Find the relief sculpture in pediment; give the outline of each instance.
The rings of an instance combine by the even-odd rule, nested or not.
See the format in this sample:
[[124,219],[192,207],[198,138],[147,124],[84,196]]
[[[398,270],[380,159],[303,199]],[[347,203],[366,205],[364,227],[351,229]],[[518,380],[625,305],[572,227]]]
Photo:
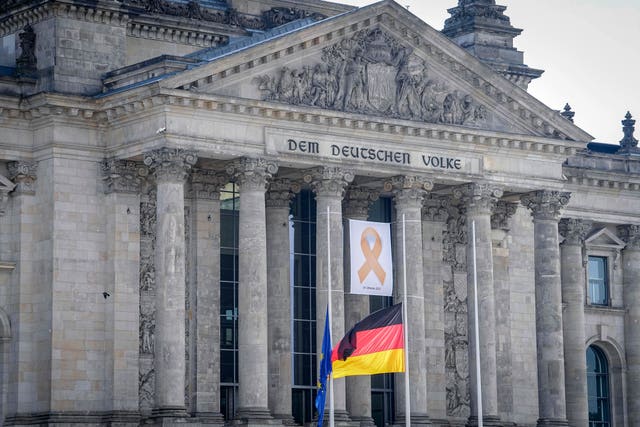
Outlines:
[[258,76],[256,80],[265,100],[344,111],[437,123],[476,126],[487,121],[487,109],[469,94],[449,89],[446,83],[429,75],[427,64],[413,53],[413,49],[403,45],[380,29],[358,31],[354,36],[322,49],[322,62],[295,69],[284,66],[274,75]]

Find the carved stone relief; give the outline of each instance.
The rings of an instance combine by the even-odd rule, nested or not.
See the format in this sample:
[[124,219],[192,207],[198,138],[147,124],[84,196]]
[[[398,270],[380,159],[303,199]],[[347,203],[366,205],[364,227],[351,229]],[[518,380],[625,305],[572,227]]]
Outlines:
[[403,45],[381,29],[358,31],[353,37],[323,49],[322,62],[293,69],[282,67],[276,75],[262,75],[255,80],[263,94],[263,99],[335,110],[385,116],[436,123],[476,126],[487,121],[487,108],[468,94],[449,88],[446,83],[430,75],[427,66],[423,60],[414,54],[412,48]]
[[191,333],[193,325],[193,317],[192,313],[195,308],[190,296],[195,295],[195,289],[191,289],[194,284],[190,273],[191,271],[192,257],[189,251],[191,238],[190,240],[191,225],[190,221],[191,215],[191,210],[189,206],[185,206],[184,210],[185,228],[185,247],[187,251],[185,258],[185,267],[187,274],[185,274],[185,364],[185,406],[189,412],[191,404],[191,388],[193,385],[191,373],[192,363],[190,356],[192,352],[191,345],[192,344]]

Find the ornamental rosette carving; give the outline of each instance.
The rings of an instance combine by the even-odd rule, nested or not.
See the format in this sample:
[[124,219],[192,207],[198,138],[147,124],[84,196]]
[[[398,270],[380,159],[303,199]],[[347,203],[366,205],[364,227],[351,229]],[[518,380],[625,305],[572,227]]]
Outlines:
[[430,197],[425,199],[423,205],[422,214],[422,218],[424,221],[437,222],[446,222],[449,216],[449,209],[451,205],[449,198],[433,197],[433,195]]
[[261,158],[250,158],[246,157],[235,160],[227,165],[226,171],[239,186],[241,193],[243,190],[258,191],[266,191],[268,183],[277,172],[278,168],[277,163]]
[[499,200],[494,207],[492,212],[491,219],[491,229],[498,229],[508,231],[509,227],[508,221],[515,213],[517,209],[518,204],[501,200]]
[[170,148],[164,147],[144,154],[144,163],[153,173],[157,182],[184,182],[186,179],[190,170],[197,162],[197,154],[195,151],[176,148]]
[[430,73],[424,60],[414,54],[412,47],[402,44],[383,30],[377,28],[358,31],[351,37],[323,49],[320,62],[293,69],[285,66],[273,75],[258,76],[255,81],[265,100],[328,109],[435,123],[476,126],[486,123],[488,114],[486,107],[471,95],[448,87],[446,82]]
[[269,208],[289,208],[290,204],[295,192],[300,192],[300,187],[294,184],[288,179],[276,179],[270,183],[266,195],[266,206]]
[[9,177],[16,185],[13,191],[17,194],[35,194],[35,186],[37,178],[37,162],[33,161],[12,161],[7,163],[8,173],[9,171]]
[[483,183],[472,183],[454,188],[453,193],[454,197],[460,200],[465,204],[468,214],[491,214],[497,202],[503,194],[503,190],[494,185]]
[[564,218],[559,221],[558,230],[560,234],[564,239],[563,244],[566,245],[577,245],[581,246],[590,231],[592,227],[592,221],[572,218]]
[[118,193],[130,193],[137,194],[140,192],[142,184],[148,175],[148,168],[143,164],[134,161],[115,159],[107,159],[100,164],[104,186],[104,190],[105,194]]
[[347,187],[355,178],[355,174],[352,170],[335,167],[317,167],[307,172],[303,177],[304,182],[311,184],[313,190],[316,196],[323,196],[343,198]]
[[228,175],[213,170],[197,169],[194,168],[191,175],[191,184],[187,194],[190,198],[200,199],[219,200],[220,196],[220,190],[228,183],[229,179]]
[[640,250],[640,224],[633,224],[629,225],[621,225],[617,227],[617,230],[620,238],[627,244],[625,248],[627,250]]
[[560,218],[561,209],[568,204],[571,194],[570,192],[565,192],[546,190],[542,190],[524,195],[520,198],[523,205],[531,210],[534,220],[552,220],[556,221]]
[[379,196],[379,191],[363,187],[355,186],[350,186],[346,192],[343,205],[343,216],[346,218],[354,218],[352,219],[362,218],[366,219],[368,216],[369,208],[372,202],[378,200]]

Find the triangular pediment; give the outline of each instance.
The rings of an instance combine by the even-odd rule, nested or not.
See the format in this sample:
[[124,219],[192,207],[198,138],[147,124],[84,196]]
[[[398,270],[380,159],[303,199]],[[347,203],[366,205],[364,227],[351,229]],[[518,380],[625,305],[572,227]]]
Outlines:
[[619,250],[624,248],[626,244],[612,232],[606,228],[601,228],[596,230],[590,235],[585,239],[585,244],[589,247],[594,247],[611,249],[615,249]]
[[392,0],[381,2],[317,22],[294,23],[244,41],[232,42],[229,46],[198,53],[205,63],[163,81],[162,86],[174,89],[183,89],[206,93],[348,113],[535,136],[587,141],[592,137],[484,64]]

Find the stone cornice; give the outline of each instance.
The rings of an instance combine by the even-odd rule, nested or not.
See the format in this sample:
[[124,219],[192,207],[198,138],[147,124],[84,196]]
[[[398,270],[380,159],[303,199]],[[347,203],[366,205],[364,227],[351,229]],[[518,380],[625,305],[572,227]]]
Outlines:
[[[613,171],[609,172],[600,170],[581,168],[576,168],[564,166],[562,171],[567,178],[568,184],[586,187],[593,187],[607,189],[616,189],[636,191],[640,190],[640,174],[631,172],[627,172]],[[624,163],[627,166],[626,169],[630,169],[628,164],[631,162],[637,163],[637,160],[625,159],[613,159]],[[610,161],[612,156],[608,156]]]

